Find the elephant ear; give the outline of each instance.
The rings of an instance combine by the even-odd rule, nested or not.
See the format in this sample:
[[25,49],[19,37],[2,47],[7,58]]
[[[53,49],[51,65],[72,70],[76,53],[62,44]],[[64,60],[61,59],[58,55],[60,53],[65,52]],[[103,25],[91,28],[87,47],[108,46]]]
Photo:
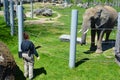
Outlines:
[[96,20],[95,23],[96,28],[100,28],[101,27],[105,24],[106,24],[109,19],[109,13],[105,10],[102,9],[100,10],[96,13],[97,15],[96,19],[94,20]]

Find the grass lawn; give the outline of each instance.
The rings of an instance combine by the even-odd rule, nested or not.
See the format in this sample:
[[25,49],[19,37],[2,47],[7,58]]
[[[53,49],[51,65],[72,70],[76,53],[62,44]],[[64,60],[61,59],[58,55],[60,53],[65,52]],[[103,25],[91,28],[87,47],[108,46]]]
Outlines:
[[[54,10],[58,12],[62,15],[58,20],[61,24],[55,23],[48,23],[36,25],[32,24],[24,24],[24,31],[28,32],[30,34],[30,38],[36,46],[40,45],[43,46],[39,49],[37,49],[38,52],[40,56],[40,60],[35,60],[34,70],[35,74],[34,80],[120,80],[120,67],[115,63],[114,59],[114,52],[113,48],[106,49],[102,54],[97,54],[93,52],[92,53],[88,52],[90,45],[90,30],[88,33],[87,40],[87,44],[83,46],[82,46],[79,44],[77,44],[76,51],[76,67],[72,69],[70,69],[68,65],[69,61],[69,49],[70,45],[69,42],[62,42],[59,40],[59,36],[63,34],[70,34],[71,10],[74,9],[78,9],[79,11],[78,30],[81,28],[82,20],[82,15],[85,9],[77,8],[79,7],[65,8],[66,9],[60,8],[50,7]],[[15,28],[15,34],[12,38],[12,36],[10,36],[10,27],[6,26],[3,16],[0,16],[0,41],[2,41],[7,44],[9,49],[14,57],[17,64],[23,72],[23,60],[20,58],[18,58],[18,44],[17,25]],[[114,39],[115,41],[116,33],[116,28],[112,33],[110,37],[110,39]],[[80,37],[81,33],[77,33],[78,37]]]

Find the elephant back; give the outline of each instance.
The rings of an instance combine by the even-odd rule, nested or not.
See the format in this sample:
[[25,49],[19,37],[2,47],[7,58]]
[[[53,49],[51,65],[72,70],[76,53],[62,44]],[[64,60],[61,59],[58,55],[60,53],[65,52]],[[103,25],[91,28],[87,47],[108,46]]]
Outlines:
[[110,19],[111,17],[113,21],[117,20],[118,14],[118,12],[112,7],[108,6],[104,6],[104,7],[110,15]]

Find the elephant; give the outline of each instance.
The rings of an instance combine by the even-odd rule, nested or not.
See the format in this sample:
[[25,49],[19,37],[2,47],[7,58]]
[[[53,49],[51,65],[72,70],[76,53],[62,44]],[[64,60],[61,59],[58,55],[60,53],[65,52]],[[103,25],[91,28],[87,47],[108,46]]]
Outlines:
[[[106,5],[102,6],[104,5],[100,5],[86,9],[85,13],[83,15],[82,29],[80,30],[82,33],[81,41],[81,45],[86,44],[86,37],[88,29],[91,28],[91,40],[90,51],[95,51],[96,53],[100,53],[104,52],[102,50],[102,40],[105,33],[106,35],[105,41],[109,41],[109,37],[111,32],[115,25],[117,21],[118,14],[116,10],[113,8],[109,6]],[[97,36],[97,43],[95,47],[95,39],[96,41],[95,37]],[[96,48],[97,46],[97,50]]]

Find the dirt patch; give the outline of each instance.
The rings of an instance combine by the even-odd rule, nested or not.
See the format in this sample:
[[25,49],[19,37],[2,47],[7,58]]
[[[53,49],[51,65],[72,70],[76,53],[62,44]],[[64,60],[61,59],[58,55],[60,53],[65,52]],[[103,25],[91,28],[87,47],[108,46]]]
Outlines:
[[[25,23],[33,24],[37,24],[48,23],[60,23],[56,20],[61,17],[61,13],[60,15],[59,13],[55,11],[53,12],[57,14],[57,16],[53,18],[38,18],[35,14],[34,17],[35,18],[38,20],[26,20]],[[26,17],[30,17],[31,13],[29,12],[27,12],[26,15]]]

